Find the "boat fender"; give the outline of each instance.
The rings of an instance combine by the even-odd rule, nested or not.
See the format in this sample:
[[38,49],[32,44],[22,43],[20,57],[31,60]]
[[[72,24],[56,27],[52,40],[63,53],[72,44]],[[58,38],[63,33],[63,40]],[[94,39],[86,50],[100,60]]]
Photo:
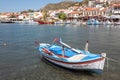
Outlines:
[[45,48],[43,48],[43,52],[48,53],[46,54],[52,55],[53,53],[47,49]]
[[106,57],[106,53],[101,53],[102,58],[103,57]]

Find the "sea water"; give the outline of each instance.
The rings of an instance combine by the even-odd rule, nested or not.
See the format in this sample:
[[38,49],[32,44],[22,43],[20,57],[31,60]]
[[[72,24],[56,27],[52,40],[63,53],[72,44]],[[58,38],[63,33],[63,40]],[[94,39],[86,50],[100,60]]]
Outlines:
[[[0,24],[0,80],[120,80],[119,76],[120,72],[120,63],[116,62],[115,60],[120,61],[120,26],[118,25],[98,25],[94,26],[84,25],[73,25],[69,24],[65,25],[39,25],[19,24]],[[62,38],[63,42],[64,42],[68,44],[72,47],[80,49],[84,49],[86,41],[89,41],[89,51],[93,53],[107,53],[107,57],[114,60],[108,60],[105,65],[103,73],[101,75],[97,75],[87,71],[77,71],[69,70],[62,68],[50,63],[41,57],[38,50],[36,45],[35,44],[36,41],[50,43],[52,43],[55,37]]]

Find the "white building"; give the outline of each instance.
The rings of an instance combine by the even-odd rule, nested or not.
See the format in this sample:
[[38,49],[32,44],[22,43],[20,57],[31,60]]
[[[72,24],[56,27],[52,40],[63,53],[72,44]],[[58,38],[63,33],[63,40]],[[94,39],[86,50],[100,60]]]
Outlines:
[[0,15],[0,19],[7,19],[9,17],[6,15]]
[[95,3],[95,0],[90,0],[88,3],[88,7],[94,7]]
[[101,3],[104,3],[108,1],[109,0],[100,0]]

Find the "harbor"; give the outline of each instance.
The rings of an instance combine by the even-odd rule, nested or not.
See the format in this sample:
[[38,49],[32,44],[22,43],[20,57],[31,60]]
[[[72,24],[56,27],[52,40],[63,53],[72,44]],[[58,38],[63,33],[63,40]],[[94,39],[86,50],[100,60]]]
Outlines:
[[1,5],[0,12],[0,80],[120,80],[119,73],[120,75],[120,53],[119,55],[120,49],[120,20],[120,0],[59,0],[37,1],[31,1],[27,0],[23,1],[18,1],[14,0],[13,2],[6,1],[0,1]]
[[86,41],[88,40],[89,42],[89,51],[96,53],[102,53],[102,52],[106,53],[108,58],[113,59],[120,61],[119,57],[120,55],[119,56],[120,49],[119,51],[120,43],[119,44],[120,34],[119,36],[120,29],[119,25],[112,26],[114,25],[111,25],[104,26],[98,25],[83,25],[79,26],[70,24],[64,25],[58,24],[60,25],[51,24],[53,25],[30,25],[22,24],[24,25],[18,24],[7,24],[3,23],[5,24],[0,24],[0,38],[1,36],[0,43],[0,80],[44,80],[67,80],[65,79],[74,80],[79,80],[77,79],[84,80],[111,80],[109,79],[115,80],[119,80],[119,73],[120,75],[119,68],[120,66],[118,62],[113,61],[109,60],[107,63],[107,60],[106,60],[103,72],[101,75],[97,75],[92,73],[91,72],[82,70],[78,71],[71,70],[60,67],[53,64],[47,61],[41,57],[37,48],[36,49],[35,41],[51,43],[55,37],[61,37],[64,41],[66,43],[73,47],[80,49],[84,49]]
[[[46,24],[74,24],[81,25],[79,24],[96,25],[120,25],[120,1],[105,1],[85,0],[87,1],[77,2],[65,1],[54,4],[53,4],[50,6],[47,5],[41,9],[36,11],[30,9],[26,11],[16,12],[4,12],[0,13],[0,23],[12,23],[29,24],[37,24],[41,25]],[[66,8],[60,8],[62,7],[61,4],[66,5],[70,5]],[[56,9],[54,8],[58,6],[58,9]],[[51,9],[48,9],[49,8]]]

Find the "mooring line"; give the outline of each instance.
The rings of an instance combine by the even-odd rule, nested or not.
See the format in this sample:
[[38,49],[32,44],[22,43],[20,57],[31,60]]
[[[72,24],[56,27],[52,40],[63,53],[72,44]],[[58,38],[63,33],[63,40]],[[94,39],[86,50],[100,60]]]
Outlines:
[[107,59],[114,62],[119,63],[120,63],[120,61],[110,58],[106,57],[106,59]]

